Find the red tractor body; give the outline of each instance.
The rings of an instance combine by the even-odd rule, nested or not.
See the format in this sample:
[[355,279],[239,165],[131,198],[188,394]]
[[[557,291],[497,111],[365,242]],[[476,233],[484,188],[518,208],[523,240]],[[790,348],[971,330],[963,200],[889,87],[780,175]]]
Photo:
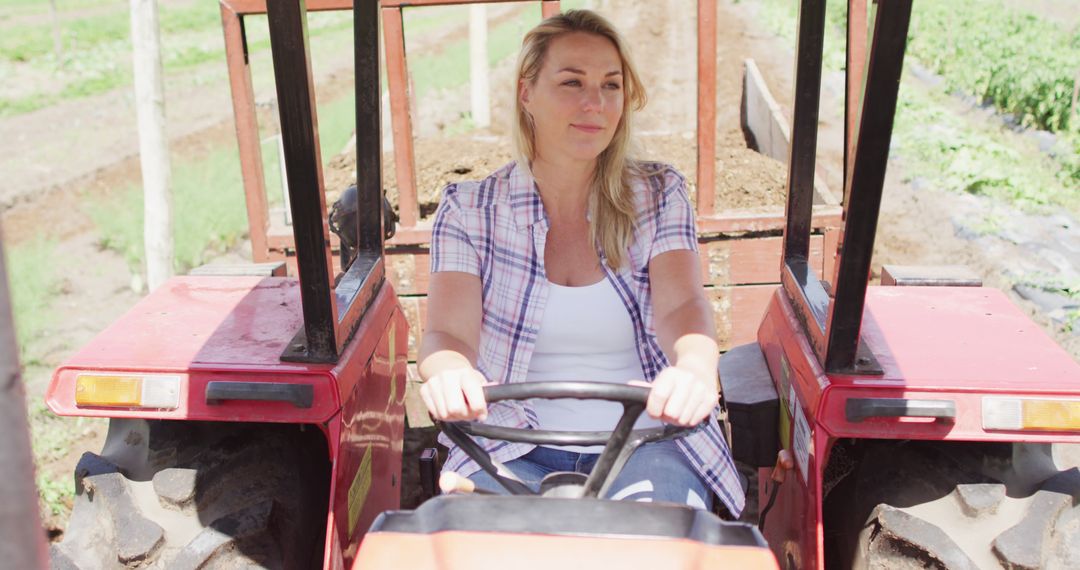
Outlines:
[[[825,568],[823,486],[831,449],[839,439],[956,441],[961,442],[1080,442],[1080,366],[999,290],[979,287],[873,287],[868,289],[862,336],[884,370],[882,376],[825,374],[783,290],[776,293],[760,328],[758,341],[780,398],[781,445],[793,452],[796,464],[793,475],[778,489],[774,510],[782,515],[767,518],[763,533],[779,558],[796,560],[799,568]],[[1003,403],[1020,409],[1022,425],[1012,429],[995,428],[991,415]],[[1023,410],[1025,403],[1048,409],[1050,416]],[[762,470],[761,481],[768,481],[769,470]],[[762,504],[767,499],[762,485]]]
[[[286,362],[279,358],[302,321],[298,280],[278,277],[198,277],[176,277],[147,297],[57,369],[47,393],[48,405],[56,414],[130,419],[299,424],[319,429],[325,438],[331,467],[324,568],[350,567],[363,533],[379,513],[399,507],[408,328],[390,283],[384,283],[337,364]],[[162,379],[177,386],[176,407],[156,408],[132,406],[126,386],[140,389]]]

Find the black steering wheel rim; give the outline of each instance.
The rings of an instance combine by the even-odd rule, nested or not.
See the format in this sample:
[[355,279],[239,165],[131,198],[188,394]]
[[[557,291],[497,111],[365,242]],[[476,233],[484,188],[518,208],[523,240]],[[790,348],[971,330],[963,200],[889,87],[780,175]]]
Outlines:
[[447,422],[443,424],[444,433],[484,470],[512,494],[536,494],[515,478],[503,467],[495,463],[490,456],[471,436],[537,445],[605,445],[583,489],[583,496],[596,497],[606,490],[614,480],[630,455],[642,444],[675,437],[697,428],[670,425],[633,431],[633,426],[644,410],[650,390],[644,387],[618,383],[567,381],[563,382],[530,382],[489,386],[484,387],[485,398],[489,404],[502,401],[536,399],[595,399],[615,402],[623,405],[623,414],[614,429],[610,431],[579,432],[517,428],[470,422]]

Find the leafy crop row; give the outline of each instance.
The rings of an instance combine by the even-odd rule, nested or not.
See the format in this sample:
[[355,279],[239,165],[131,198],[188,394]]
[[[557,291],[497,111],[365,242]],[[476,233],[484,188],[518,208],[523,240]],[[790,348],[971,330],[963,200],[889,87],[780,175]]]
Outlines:
[[999,3],[973,0],[951,0],[947,2],[923,2],[916,5],[909,35],[909,53],[941,76],[951,89],[973,95],[1018,118],[1023,125],[1054,131],[1078,130],[1071,106],[1075,79],[1080,69],[1080,30],[1069,32],[1055,24],[1029,13],[1007,8]]
[[909,54],[942,77],[950,90],[970,95],[1017,119],[1021,125],[1057,132],[1062,138],[1058,156],[1062,167],[1059,177],[1065,185],[1074,189],[1080,187],[1080,109],[1074,109],[1073,97],[1080,74],[1080,28],[1070,31],[1033,14],[1006,7],[998,1],[972,0],[951,0],[947,2],[923,2],[916,4],[909,36]]
[[[999,0],[950,0],[949,2],[915,2],[906,60],[930,69],[941,77],[946,91],[970,95],[996,106],[1000,111],[1016,115],[1023,124],[1047,129],[1052,116],[1061,139],[1056,164],[1028,147],[1033,145],[991,124],[965,120],[954,103],[938,89],[930,89],[906,73],[902,82],[893,140],[895,153],[903,157],[907,173],[944,189],[988,196],[1031,210],[1059,207],[1080,214],[1080,118],[1067,123],[1073,88],[1072,76],[1080,67],[1080,42],[1050,22],[1005,7]],[[845,0],[827,0],[824,63],[826,73],[844,69],[844,37],[847,17]],[[794,44],[796,7],[788,0],[759,0],[762,19],[769,28]]]

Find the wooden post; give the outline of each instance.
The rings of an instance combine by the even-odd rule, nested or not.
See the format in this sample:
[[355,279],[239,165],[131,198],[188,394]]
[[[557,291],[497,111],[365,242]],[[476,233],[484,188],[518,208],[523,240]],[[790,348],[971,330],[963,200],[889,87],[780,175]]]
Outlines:
[[172,275],[173,258],[171,177],[166,132],[160,43],[156,0],[130,0],[134,69],[134,80],[140,151],[140,160],[144,190],[144,238],[148,287],[152,291]]
[[470,78],[471,100],[471,114],[474,126],[481,128],[489,127],[491,122],[489,94],[489,84],[487,38],[487,23],[486,6],[482,4],[471,4],[470,9],[469,31],[470,47]]
[[61,30],[56,0],[49,0],[54,48],[54,52],[58,68],[63,66],[63,48],[61,34]]
[[27,419],[25,394],[21,378],[17,344],[2,248],[0,248],[0,457],[4,458],[4,473],[0,481],[0,560],[9,568],[44,569],[47,561],[46,548],[38,508],[38,493],[34,483],[34,468]]

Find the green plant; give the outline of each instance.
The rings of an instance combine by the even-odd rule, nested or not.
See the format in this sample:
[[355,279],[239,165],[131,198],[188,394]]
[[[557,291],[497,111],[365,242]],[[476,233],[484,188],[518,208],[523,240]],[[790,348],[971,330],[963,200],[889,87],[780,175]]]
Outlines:
[[55,241],[44,238],[38,238],[32,241],[13,246],[5,245],[4,252],[6,270],[8,278],[18,343],[20,347],[21,355],[25,359],[27,346],[45,330],[55,317],[50,305],[51,298],[56,295],[60,277],[55,269],[58,265],[57,245]]
[[908,176],[926,178],[935,186],[943,189],[987,196],[1030,210],[1062,207],[1075,212],[1080,211],[1080,196],[1059,178],[1056,165],[1025,140],[1017,138],[1000,126],[970,121],[953,111],[946,95],[929,91],[917,82],[906,79],[902,82],[895,123],[893,145],[895,151],[902,159]]
[[[235,244],[246,229],[246,213],[240,181],[238,157],[235,146],[214,150],[205,157],[173,161],[173,196],[174,250],[176,269],[182,272],[203,262],[208,251],[221,251]],[[121,253],[136,272],[140,269],[143,258],[143,203],[141,186],[133,186],[104,201],[88,205],[88,213],[97,225],[103,246]]]
[[1001,111],[1015,115],[1024,125],[1055,131],[1069,130],[1074,77],[1080,68],[1080,30],[1069,33],[1054,23],[1005,5],[999,0],[955,0],[948,2],[917,2],[913,15],[909,44],[910,54],[942,76],[950,88],[993,103]]
[[52,413],[39,398],[27,398],[28,418],[30,426],[32,450],[37,468],[37,484],[43,515],[61,516],[67,513],[70,508],[74,492],[74,482],[69,473],[63,473],[58,477],[45,467],[51,463],[66,456],[71,450],[73,443],[81,438],[90,430],[107,430],[108,420],[101,418],[62,418]]
[[1080,309],[1075,309],[1068,312],[1065,316],[1062,328],[1063,332],[1072,333],[1080,330]]
[[47,474],[42,473],[37,475],[36,482],[39,493],[39,501],[42,514],[46,519],[50,516],[60,516],[70,511],[75,492],[73,479],[69,476],[55,478]]

